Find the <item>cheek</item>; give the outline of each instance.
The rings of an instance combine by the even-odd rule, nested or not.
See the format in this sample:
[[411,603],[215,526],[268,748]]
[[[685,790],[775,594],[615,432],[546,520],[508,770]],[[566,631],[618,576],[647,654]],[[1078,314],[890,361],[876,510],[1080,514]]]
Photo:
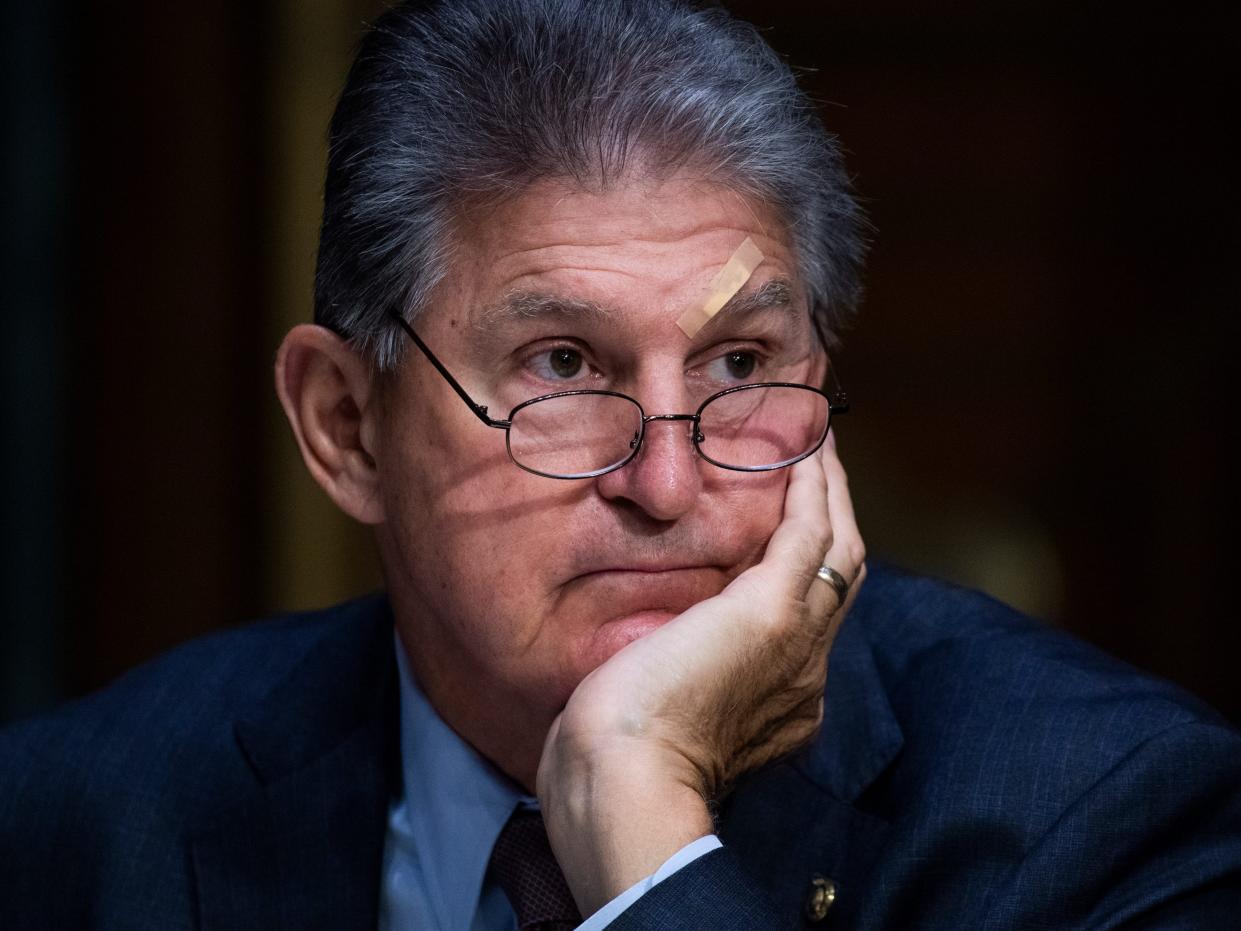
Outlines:
[[[589,483],[558,483],[525,473],[513,465],[506,452],[503,433],[475,422],[448,423],[442,418],[412,420],[400,434],[402,446],[385,462],[384,495],[399,567],[388,567],[402,573],[431,612],[489,654],[519,649],[535,635],[553,575],[581,535],[575,533],[579,500],[589,492]],[[438,437],[436,442],[422,442],[424,436]]]
[[740,558],[734,570],[733,576],[761,560],[768,540],[782,519],[789,472],[788,468],[768,473],[735,474],[724,473],[710,485],[715,532],[730,537],[736,546]]

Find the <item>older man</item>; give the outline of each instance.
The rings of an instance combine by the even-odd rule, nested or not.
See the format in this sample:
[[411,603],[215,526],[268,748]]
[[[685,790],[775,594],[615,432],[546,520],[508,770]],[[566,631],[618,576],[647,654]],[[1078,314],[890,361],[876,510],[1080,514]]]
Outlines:
[[0,773],[0,922],[4,927],[297,928],[565,928],[776,927],[799,921],[853,927],[1224,927],[1241,903],[1241,739],[1207,708],[974,595],[880,569],[864,584],[863,552],[830,426],[847,405],[828,352],[856,294],[860,220],[835,148],[785,68],[752,29],[722,14],[658,0],[612,4],[547,0],[462,0],[401,6],[382,18],[363,45],[333,121],[314,323],[290,331],[277,356],[277,389],[309,471],[340,508],[376,529],[388,593],[193,644],[68,710],[9,732]]

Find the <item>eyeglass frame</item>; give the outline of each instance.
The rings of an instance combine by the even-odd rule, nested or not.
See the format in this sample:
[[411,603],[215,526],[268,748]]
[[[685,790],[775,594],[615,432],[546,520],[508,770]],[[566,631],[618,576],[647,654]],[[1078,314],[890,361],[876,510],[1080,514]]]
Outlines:
[[[654,421],[687,421],[693,423],[693,447],[698,456],[715,466],[729,471],[750,472],[766,472],[788,467],[810,456],[821,447],[829,431],[832,416],[848,413],[850,401],[829,366],[829,372],[834,383],[832,394],[811,385],[783,382],[760,382],[733,386],[712,394],[702,401],[694,413],[648,415],[637,399],[623,393],[601,389],[573,389],[541,395],[519,403],[509,413],[508,419],[494,419],[488,413],[488,407],[477,403],[448,370],[399,312],[391,308],[388,313],[401,327],[420,351],[477,418],[488,427],[505,430],[506,436],[506,450],[512,463],[526,472],[551,479],[570,481],[595,478],[618,470],[633,461],[641,448],[647,424]],[[562,475],[543,472],[522,464],[513,454],[511,443],[512,419],[517,412],[538,402],[579,395],[606,396],[618,397],[634,404],[640,413],[639,434],[630,444],[631,452],[621,461],[598,470],[574,475]],[[730,394],[763,387],[804,389],[822,395],[828,401],[828,414],[822,434],[812,448],[794,459],[774,465],[751,467],[734,466],[717,462],[701,450],[700,442],[706,438],[699,429],[702,411],[713,401]],[[815,328],[821,340],[823,334]]]

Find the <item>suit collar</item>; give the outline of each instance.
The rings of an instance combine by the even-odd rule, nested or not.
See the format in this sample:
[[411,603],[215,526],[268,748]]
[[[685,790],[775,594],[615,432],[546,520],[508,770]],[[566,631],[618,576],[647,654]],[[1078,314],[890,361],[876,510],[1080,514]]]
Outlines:
[[349,739],[355,732],[378,716],[395,715],[397,703],[395,658],[390,607],[385,595],[376,595],[346,603],[325,613],[327,621],[303,650],[301,657],[254,709],[239,719],[234,727],[238,743],[260,781],[267,785],[297,771]]
[[301,656],[252,712],[236,722],[236,741],[256,776],[254,792],[202,823],[190,838],[201,928],[235,931],[288,926],[306,928],[377,927],[377,897],[388,803],[399,787],[397,700],[392,622],[386,598],[376,596],[347,604],[311,621]]

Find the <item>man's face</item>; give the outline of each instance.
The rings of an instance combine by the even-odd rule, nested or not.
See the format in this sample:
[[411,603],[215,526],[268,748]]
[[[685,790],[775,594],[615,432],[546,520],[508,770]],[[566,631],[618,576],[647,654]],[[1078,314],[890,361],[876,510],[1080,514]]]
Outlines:
[[[787,470],[747,474],[722,470],[696,457],[687,421],[650,422],[639,456],[622,468],[595,479],[560,481],[525,473],[508,458],[502,431],[483,426],[413,346],[393,384],[387,387],[379,464],[385,521],[379,528],[380,548],[401,633],[419,679],[438,705],[516,703],[538,718],[555,715],[584,676],[629,642],[718,591],[758,559],[781,516]],[[501,419],[520,401],[560,390],[598,387],[637,398],[647,414],[692,413],[707,395],[738,383],[772,380],[817,384],[823,372],[787,233],[774,213],[723,188],[699,182],[673,181],[590,194],[547,183],[497,209],[474,213],[461,224],[450,273],[414,328],[477,402]],[[748,235],[765,257],[739,295],[766,294],[770,306],[748,311],[727,307],[691,341],[675,324],[682,313],[703,303],[711,280]]]

